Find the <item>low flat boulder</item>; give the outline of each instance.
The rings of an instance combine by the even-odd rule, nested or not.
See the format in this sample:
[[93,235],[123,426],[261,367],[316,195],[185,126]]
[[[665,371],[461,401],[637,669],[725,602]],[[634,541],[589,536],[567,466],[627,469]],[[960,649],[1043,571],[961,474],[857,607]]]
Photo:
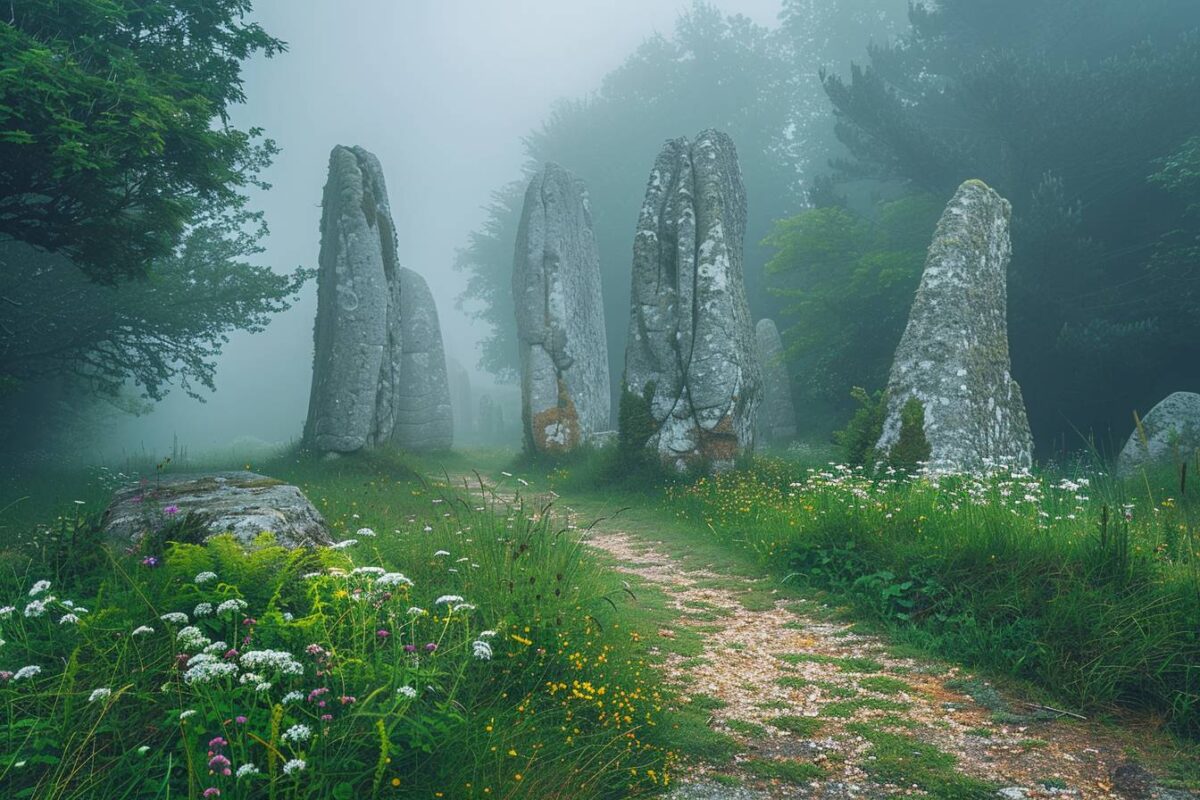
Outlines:
[[263,475],[247,471],[224,472],[196,473],[163,476],[156,481],[126,487],[116,492],[102,519],[102,528],[107,535],[115,539],[137,542],[149,531],[170,521],[195,514],[203,517],[210,536],[229,532],[246,545],[264,531],[273,534],[280,545],[291,548],[332,544],[328,528],[322,516],[297,487]]
[[1190,461],[1200,448],[1200,394],[1188,392],[1175,392],[1158,403],[1141,420],[1141,430],[1135,429],[1128,439],[1117,460],[1117,474],[1121,477],[1130,477],[1145,468],[1168,466],[1178,467],[1180,463]]

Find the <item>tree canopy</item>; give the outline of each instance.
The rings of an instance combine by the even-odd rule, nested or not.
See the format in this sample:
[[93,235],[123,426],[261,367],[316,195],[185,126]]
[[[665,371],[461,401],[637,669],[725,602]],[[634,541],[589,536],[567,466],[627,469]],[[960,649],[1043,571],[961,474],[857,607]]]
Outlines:
[[236,129],[228,123],[229,106],[243,101],[241,63],[254,53],[277,54],[286,46],[246,19],[252,0],[25,0],[11,3],[0,26],[0,235],[65,255],[92,279],[108,283],[144,273],[153,260],[171,255],[192,219],[205,205],[229,203],[263,165],[264,149],[254,143],[260,131]]

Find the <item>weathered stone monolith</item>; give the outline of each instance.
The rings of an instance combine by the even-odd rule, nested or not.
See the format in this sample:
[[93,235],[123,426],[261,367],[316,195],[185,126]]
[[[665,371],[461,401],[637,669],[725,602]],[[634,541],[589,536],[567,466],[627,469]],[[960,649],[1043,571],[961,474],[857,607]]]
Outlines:
[[776,325],[772,319],[761,319],[755,328],[758,359],[763,378],[763,401],[758,414],[757,435],[760,441],[773,444],[785,443],[795,438],[797,432],[795,411],[792,399],[790,382],[785,364],[782,341]]
[[476,429],[472,387],[469,373],[457,359],[448,356],[447,365],[454,429],[456,440],[461,443],[471,438]]
[[399,333],[400,295],[396,242],[382,170],[377,158],[363,148],[336,146],[330,156],[328,179],[324,189],[318,276],[318,308],[314,334],[314,370],[303,440],[309,448],[325,452],[351,452],[390,440],[395,417],[394,389],[402,358]]
[[401,353],[399,373],[395,386],[395,419],[391,442],[403,449],[418,452],[445,450],[450,448],[453,438],[453,416],[443,343],[436,306],[425,279],[411,269],[399,268],[400,299],[400,331]]
[[924,271],[906,327],[895,356],[887,389],[887,414],[877,450],[886,455],[900,438],[902,410],[910,398],[919,401],[924,411],[924,434],[929,446],[929,469],[936,471],[984,471],[995,465],[1031,466],[1032,441],[1021,391],[1011,374],[1006,315],[1006,272],[1011,252],[1009,230],[1010,204],[980,180],[970,180],[961,185],[942,215],[927,255]]
[[610,428],[610,384],[601,290],[600,265],[586,189],[581,181],[557,164],[549,163],[533,177],[527,190],[516,243],[512,281],[521,364],[522,415],[526,447],[536,452],[569,452],[588,440],[590,434]]
[[756,413],[761,400],[762,382],[743,280],[743,240],[746,222],[746,196],[734,144],[726,134],[706,129],[691,143],[684,137],[667,142],[653,166],[637,226],[633,256],[630,328],[626,352],[621,418],[623,441],[646,437],[645,446],[657,452],[663,462],[677,469],[706,465],[717,471],[732,466],[737,456],[753,448]]
[[1200,446],[1200,394],[1188,392],[1174,392],[1158,403],[1141,419],[1138,428],[1133,431],[1119,455],[1117,463],[1117,473],[1121,478],[1136,475],[1141,469],[1159,467],[1179,467],[1181,463],[1192,462]]

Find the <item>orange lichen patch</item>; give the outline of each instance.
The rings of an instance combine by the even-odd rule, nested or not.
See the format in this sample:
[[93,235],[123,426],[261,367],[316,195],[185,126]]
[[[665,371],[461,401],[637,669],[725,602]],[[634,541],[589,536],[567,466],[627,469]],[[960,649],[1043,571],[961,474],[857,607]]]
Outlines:
[[732,415],[726,414],[711,431],[700,430],[699,435],[699,450],[702,457],[709,461],[729,462],[737,458],[741,450],[733,425]]
[[556,406],[533,415],[531,423],[531,432],[535,446],[540,452],[551,453],[563,453],[572,451],[578,447],[582,438],[582,432],[577,410],[563,380],[559,378],[557,382],[558,394],[558,401]]

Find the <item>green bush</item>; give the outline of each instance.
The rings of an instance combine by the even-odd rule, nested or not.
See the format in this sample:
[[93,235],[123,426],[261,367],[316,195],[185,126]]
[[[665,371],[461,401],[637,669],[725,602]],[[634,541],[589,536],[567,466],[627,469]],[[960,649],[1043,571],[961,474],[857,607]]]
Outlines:
[[884,394],[881,390],[871,394],[861,387],[854,387],[851,391],[851,396],[860,404],[846,427],[834,433],[834,441],[843,449],[846,463],[857,466],[872,465],[877,459],[875,448],[881,435],[886,413],[886,403]]

